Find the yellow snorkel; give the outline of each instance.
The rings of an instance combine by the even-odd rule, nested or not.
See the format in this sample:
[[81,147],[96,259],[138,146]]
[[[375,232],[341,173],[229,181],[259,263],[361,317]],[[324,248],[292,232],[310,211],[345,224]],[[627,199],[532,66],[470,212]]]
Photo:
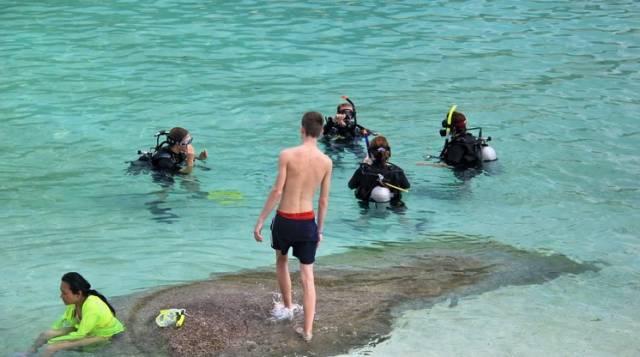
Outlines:
[[452,116],[457,107],[457,105],[453,104],[455,105],[452,105],[449,111],[447,117],[446,128],[446,132],[447,136],[450,132],[451,130],[452,119]]
[[409,190],[391,184],[386,182],[384,182],[384,177],[382,174],[378,173],[378,181],[379,183],[391,188],[407,193],[409,192]]
[[185,319],[185,314],[183,313],[181,313],[177,321],[175,326],[178,328],[182,327],[184,323]]
[[384,182],[382,183],[387,186],[403,192],[407,193],[410,191],[408,190],[394,185]]

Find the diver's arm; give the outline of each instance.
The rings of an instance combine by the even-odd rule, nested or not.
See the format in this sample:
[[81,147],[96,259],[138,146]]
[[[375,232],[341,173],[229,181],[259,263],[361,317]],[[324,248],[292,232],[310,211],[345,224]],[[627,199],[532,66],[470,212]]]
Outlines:
[[375,132],[359,124],[357,124],[356,126],[359,130],[360,128],[360,135],[362,136],[366,136],[371,135],[375,136],[379,135]]
[[409,189],[410,188],[410,184],[403,170],[399,168],[398,167],[399,171],[396,176],[397,180],[397,186],[405,189]]
[[362,172],[361,167],[358,167],[351,178],[348,183],[348,187],[349,189],[353,189],[358,188],[361,184]]
[[185,160],[186,166],[182,168],[181,168],[179,172],[183,174],[188,174],[192,172],[195,160],[195,151],[192,145],[188,145],[186,154],[186,158]]
[[416,163],[417,166],[429,166],[441,168],[447,168],[449,167],[446,163],[442,162],[431,162],[421,161]]
[[190,174],[193,170],[193,159],[190,165],[189,163],[186,164],[188,165],[184,167],[179,170],[180,173],[183,174]]
[[407,190],[410,188],[410,184],[404,172],[401,168],[394,164],[389,163],[387,169],[388,170],[386,175],[382,182],[384,184],[388,184],[396,187],[389,187],[395,191],[398,191],[398,189]]

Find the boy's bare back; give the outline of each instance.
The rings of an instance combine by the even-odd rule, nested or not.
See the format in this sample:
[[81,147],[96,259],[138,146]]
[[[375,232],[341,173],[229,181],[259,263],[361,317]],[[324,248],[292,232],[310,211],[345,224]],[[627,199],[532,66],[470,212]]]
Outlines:
[[328,186],[330,178],[332,165],[331,159],[323,153],[314,145],[302,145],[286,149],[281,152],[279,160],[279,175],[284,175],[279,179],[283,179],[282,194],[278,208],[282,212],[296,213],[301,212],[313,211],[313,198],[316,190],[320,185],[321,189],[321,195],[328,194]]

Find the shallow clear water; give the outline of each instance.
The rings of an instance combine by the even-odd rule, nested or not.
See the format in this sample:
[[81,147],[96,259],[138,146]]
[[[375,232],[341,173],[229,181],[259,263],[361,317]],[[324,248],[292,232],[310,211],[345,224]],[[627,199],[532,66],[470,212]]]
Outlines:
[[[298,142],[298,120],[306,109],[331,114],[342,95],[347,94],[358,104],[359,122],[388,136],[393,149],[392,161],[405,169],[412,183],[405,213],[361,212],[346,184],[360,157],[349,150],[336,156],[326,237],[319,254],[326,255],[378,241],[406,241],[443,232],[477,235],[527,249],[559,252],[578,260],[602,262],[600,273],[563,278],[540,286],[509,287],[461,301],[454,310],[443,306],[400,314],[390,340],[354,353],[380,355],[640,355],[636,332],[640,327],[640,263],[639,216],[640,130],[634,120],[640,108],[640,30],[640,3],[629,0],[604,3],[535,1],[457,1],[385,3],[266,4],[252,0],[228,4],[162,1],[147,5],[132,1],[94,2],[3,2],[0,6],[0,112],[2,151],[5,161],[0,172],[0,271],[0,344],[3,353],[22,349],[62,311],[57,292],[60,276],[67,271],[80,271],[106,296],[117,296],[164,284],[207,278],[209,274],[272,265],[271,248],[253,242],[251,230],[274,178],[278,150]],[[415,165],[428,154],[437,154],[442,143],[437,130],[450,104],[457,103],[472,125],[483,126],[500,158],[490,173],[462,182],[447,170]],[[126,161],[135,159],[137,150],[152,147],[155,131],[178,125],[192,130],[196,149],[208,149],[211,158],[188,179],[179,179],[169,188],[160,187],[147,175],[128,175]],[[234,192],[228,201],[205,198],[210,191]]]

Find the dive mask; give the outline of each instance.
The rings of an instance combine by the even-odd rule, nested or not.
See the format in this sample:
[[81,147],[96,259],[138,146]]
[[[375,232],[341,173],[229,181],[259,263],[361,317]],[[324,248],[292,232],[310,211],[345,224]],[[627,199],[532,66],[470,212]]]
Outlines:
[[353,120],[354,114],[354,112],[350,109],[343,109],[339,111],[338,110],[338,114],[342,114],[345,115],[347,121],[348,120]]
[[185,138],[178,144],[181,146],[187,146],[191,144],[193,140],[193,139],[190,135]]

